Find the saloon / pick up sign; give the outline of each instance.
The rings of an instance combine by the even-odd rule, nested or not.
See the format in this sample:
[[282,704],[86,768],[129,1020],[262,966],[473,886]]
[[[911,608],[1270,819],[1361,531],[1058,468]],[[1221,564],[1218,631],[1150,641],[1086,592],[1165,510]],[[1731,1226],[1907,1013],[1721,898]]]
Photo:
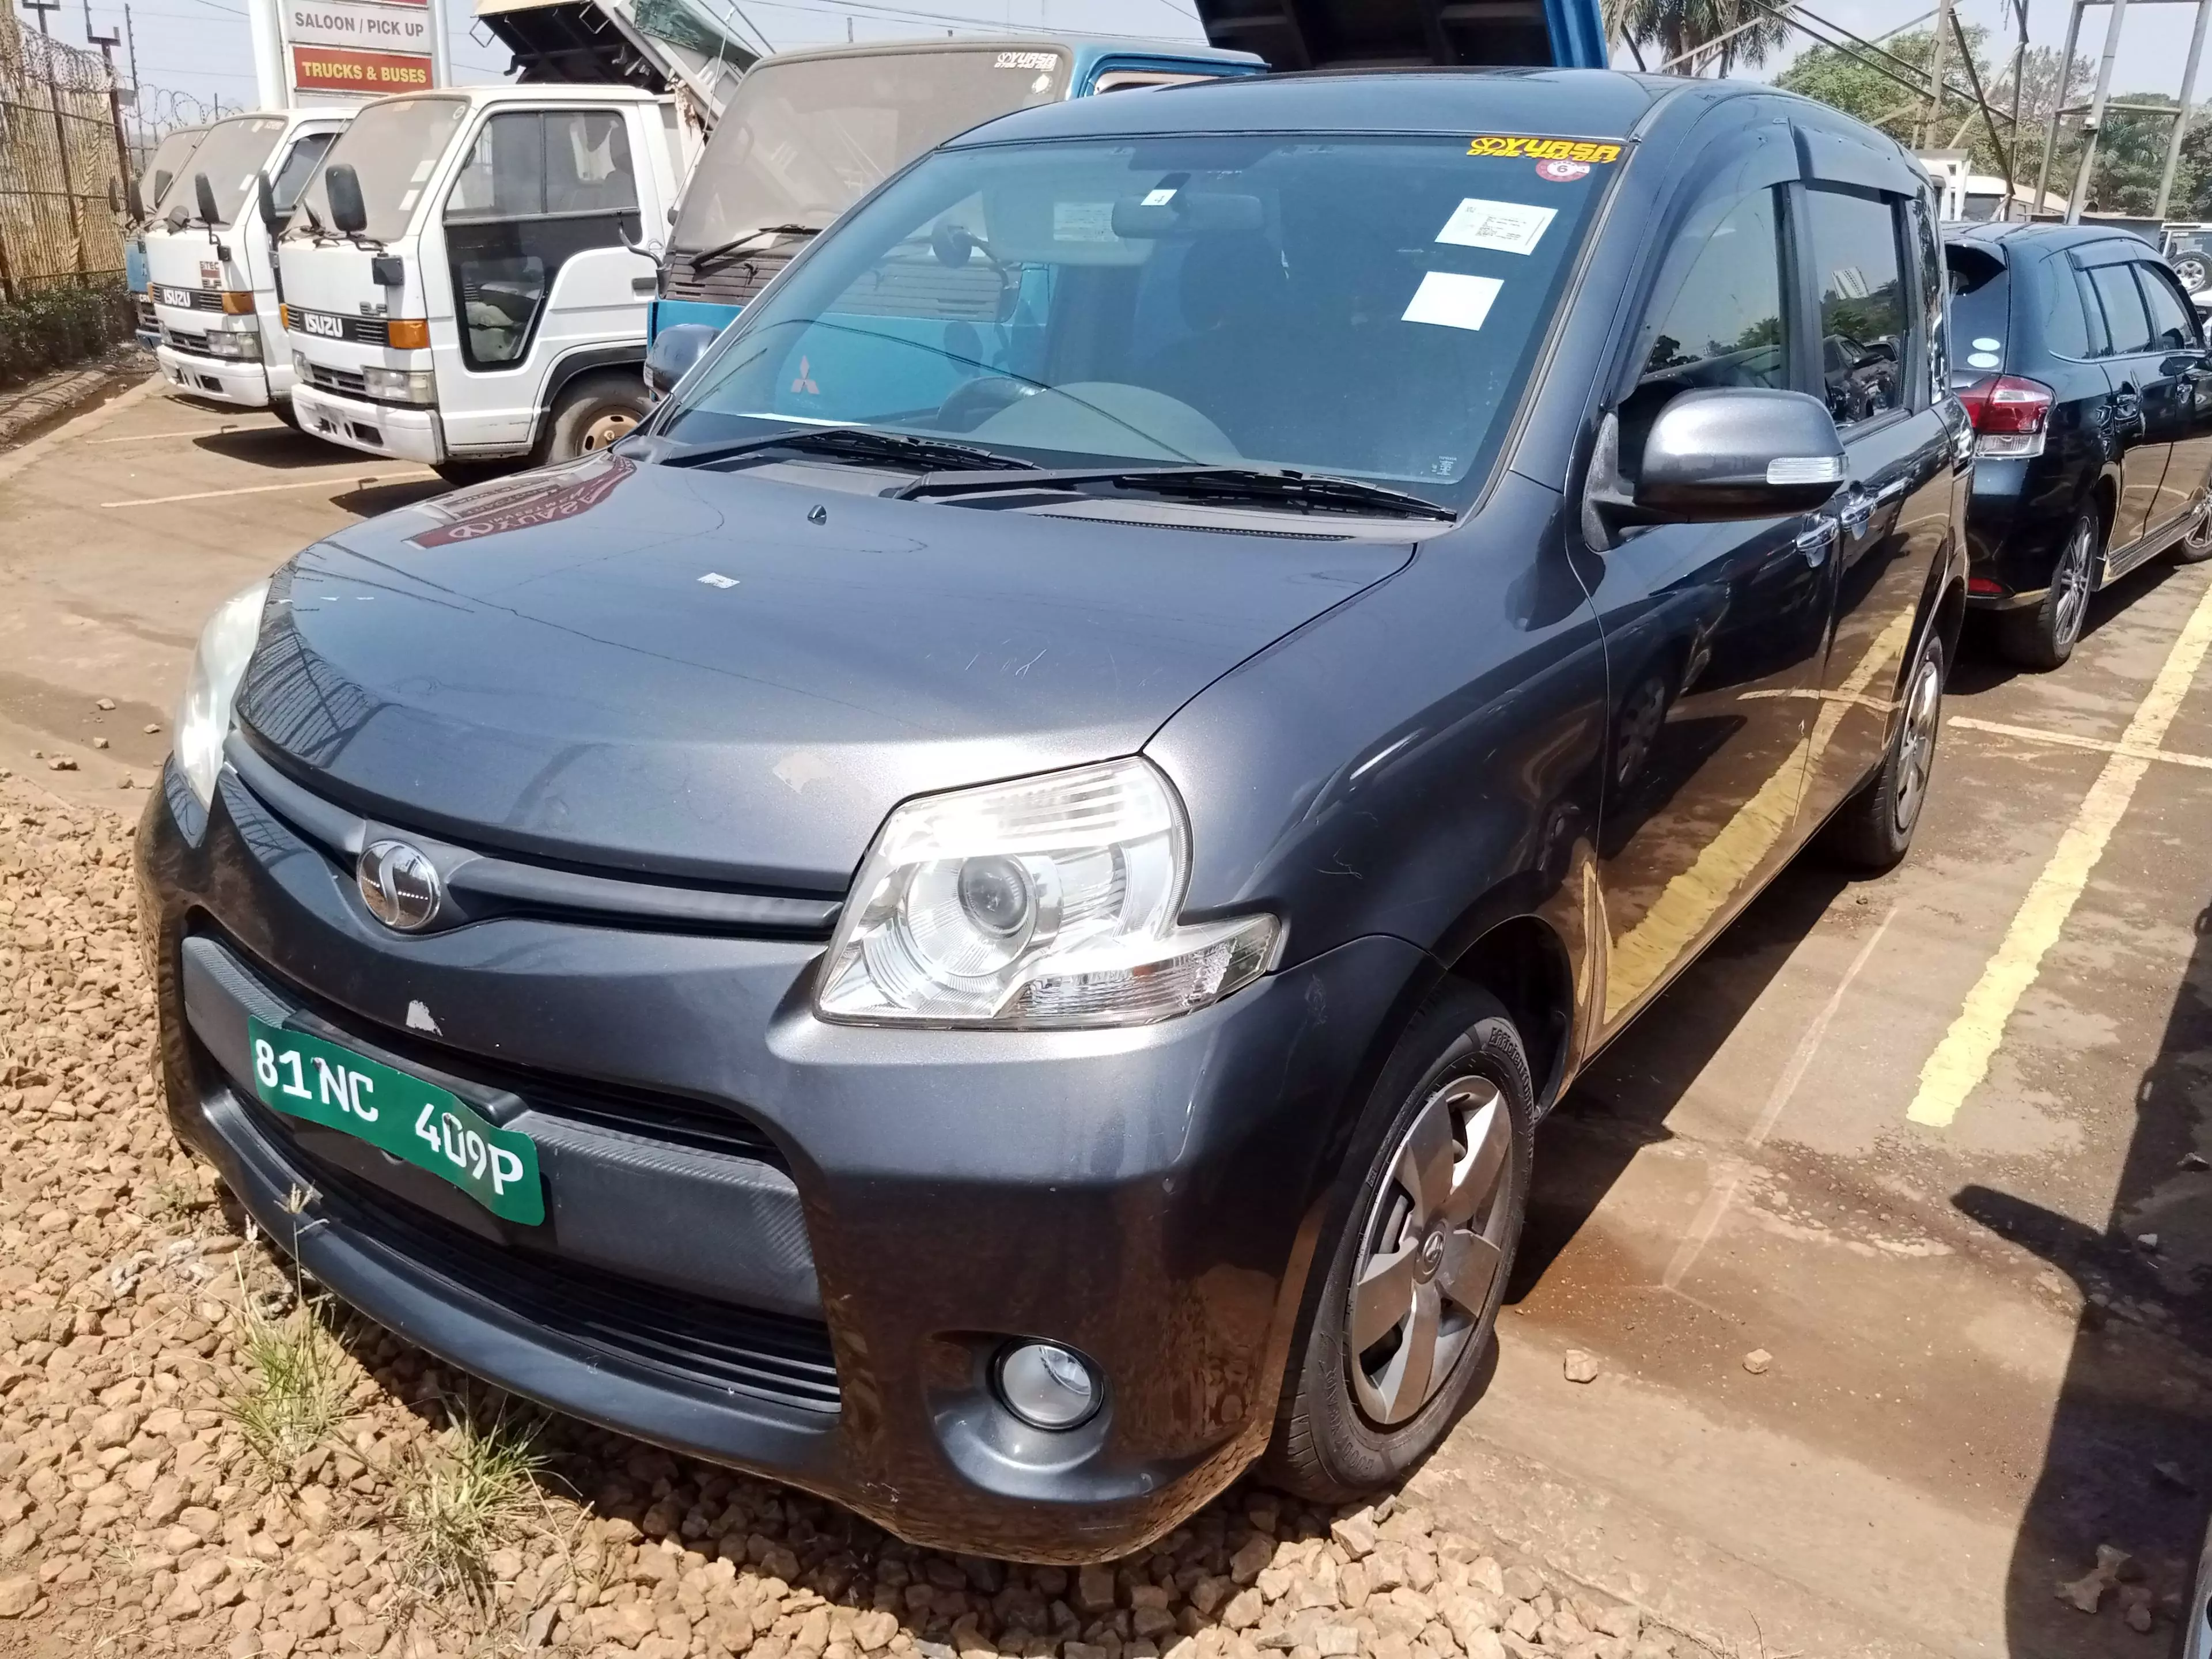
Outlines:
[[434,82],[432,30],[437,26],[428,0],[283,0],[282,15],[294,88],[297,92],[370,98],[429,88]]

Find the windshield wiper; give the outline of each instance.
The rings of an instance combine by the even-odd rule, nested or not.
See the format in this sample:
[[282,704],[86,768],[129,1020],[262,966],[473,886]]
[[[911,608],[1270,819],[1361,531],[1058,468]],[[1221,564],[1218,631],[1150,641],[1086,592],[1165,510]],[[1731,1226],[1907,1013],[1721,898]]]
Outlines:
[[768,237],[781,236],[811,238],[820,234],[823,228],[795,224],[783,224],[763,227],[731,239],[690,257],[695,271],[707,264],[741,250],[750,244]]
[[1195,465],[1150,468],[1041,470],[1014,483],[985,474],[950,473],[924,477],[896,493],[904,500],[1000,491],[1013,487],[1025,490],[1061,488],[1079,493],[1079,486],[1096,483],[1164,496],[1210,501],[1284,504],[1305,511],[1371,512],[1452,522],[1458,514],[1427,498],[1351,478],[1291,470]]
[[860,427],[801,428],[777,434],[701,446],[667,456],[663,465],[697,466],[763,452],[787,449],[860,460],[888,461],[931,471],[951,469],[960,474],[1036,471],[1032,463],[983,447],[946,441],[883,432]]

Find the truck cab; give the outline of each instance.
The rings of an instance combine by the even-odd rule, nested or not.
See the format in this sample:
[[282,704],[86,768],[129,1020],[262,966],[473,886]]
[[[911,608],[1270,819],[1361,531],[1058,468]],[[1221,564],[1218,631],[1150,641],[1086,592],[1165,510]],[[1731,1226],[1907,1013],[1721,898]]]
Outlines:
[[1249,52],[1103,39],[1042,35],[976,40],[923,40],[791,52],[764,58],[742,81],[694,171],[672,225],[650,322],[652,335],[678,324],[723,327],[809,240],[884,178],[952,136],[1002,114],[1065,99],[1191,81],[1264,73],[1266,63]]
[[279,279],[269,216],[282,217],[350,115],[342,108],[251,112],[211,125],[163,195],[158,227],[149,230],[146,244],[149,298],[159,339],[155,354],[165,378],[179,392],[243,407],[270,408],[289,420],[293,374],[281,323]]
[[161,345],[160,329],[148,291],[146,240],[157,223],[163,198],[185,168],[207,129],[203,125],[173,129],[161,138],[136,182],[130,204],[132,223],[125,244],[126,283],[131,296],[136,337],[138,343],[150,351]]
[[459,476],[486,462],[561,459],[606,445],[629,430],[645,409],[640,371],[654,276],[651,258],[633,249],[644,222],[661,222],[677,197],[678,142],[672,100],[629,87],[517,85],[406,94],[365,105],[304,192],[279,241],[302,429],[367,453],[412,459]]

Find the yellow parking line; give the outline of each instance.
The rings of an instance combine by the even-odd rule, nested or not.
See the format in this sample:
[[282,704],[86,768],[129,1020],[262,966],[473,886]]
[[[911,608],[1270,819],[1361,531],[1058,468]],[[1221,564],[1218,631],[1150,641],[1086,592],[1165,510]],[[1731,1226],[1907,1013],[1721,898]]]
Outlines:
[[2203,769],[2212,769],[2212,757],[2159,749],[2141,749],[2115,741],[1960,716],[1945,722],[1953,727],[2114,755],[2124,755]]
[[2055,943],[2176,714],[2212,642],[2212,587],[2206,588],[2154,680],[2042,872],[2021,904],[2002,941],[1944,1036],[1923,1066],[1908,1121],[1933,1127],[1948,1127],[1985,1076],[2013,1010],[2038,975],[2043,957]]
[[137,507],[263,493],[349,485],[356,489],[428,479],[437,477],[434,471],[426,470],[349,478],[329,476],[282,483],[179,494],[159,497],[119,500],[98,503],[101,508]]

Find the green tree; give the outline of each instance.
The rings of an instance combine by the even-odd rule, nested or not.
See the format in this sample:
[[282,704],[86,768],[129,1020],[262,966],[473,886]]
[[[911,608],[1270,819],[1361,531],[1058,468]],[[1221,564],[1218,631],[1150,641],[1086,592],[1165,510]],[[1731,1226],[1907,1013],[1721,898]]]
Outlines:
[[1624,37],[1643,50],[1645,63],[1654,70],[1715,42],[1709,52],[1677,66],[1678,73],[1710,72],[1724,76],[1738,66],[1757,65],[1790,38],[1790,26],[1746,0],[1605,0],[1604,11],[1609,37]]

